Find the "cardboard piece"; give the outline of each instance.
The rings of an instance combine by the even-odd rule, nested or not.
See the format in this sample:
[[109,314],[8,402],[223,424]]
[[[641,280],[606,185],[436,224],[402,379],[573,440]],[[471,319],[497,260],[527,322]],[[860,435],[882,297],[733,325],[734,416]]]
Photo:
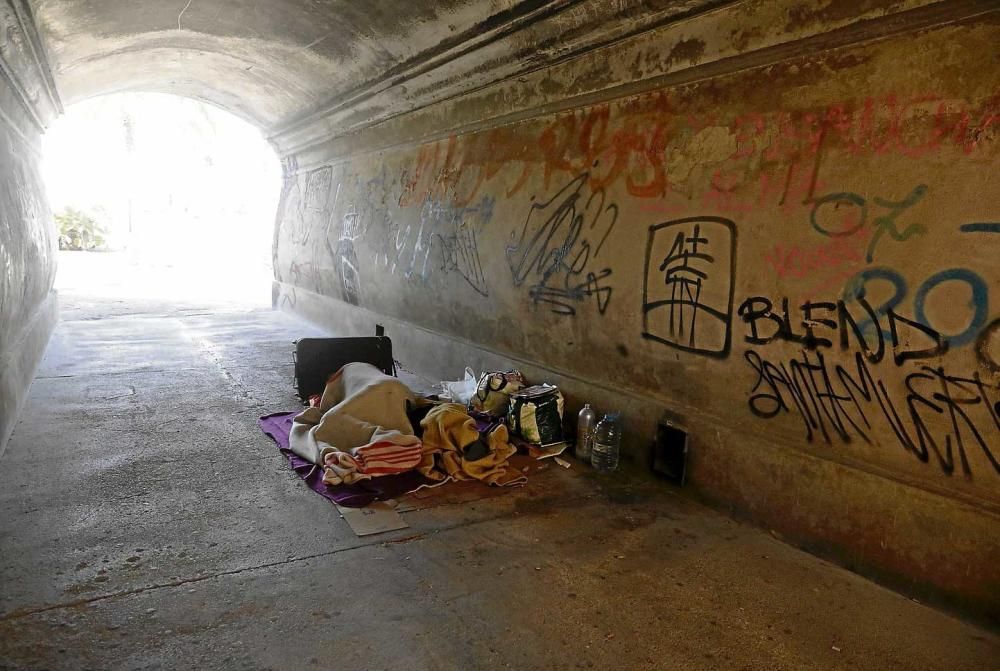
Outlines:
[[527,443],[526,447],[528,455],[537,460],[540,460],[560,455],[569,447],[569,443],[565,441],[560,441],[543,445]]
[[361,537],[410,527],[391,504],[381,501],[376,501],[363,508],[350,508],[337,506],[339,512],[357,536]]

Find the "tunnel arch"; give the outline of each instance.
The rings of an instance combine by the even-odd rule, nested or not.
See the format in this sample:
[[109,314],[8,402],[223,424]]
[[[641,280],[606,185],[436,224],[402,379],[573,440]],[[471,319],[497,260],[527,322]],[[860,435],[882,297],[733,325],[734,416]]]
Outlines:
[[511,0],[480,2],[457,0],[435,3],[418,3],[402,0],[374,3],[342,0],[320,4],[309,0],[161,0],[149,2],[125,2],[121,0],[27,0],[39,28],[60,95],[66,104],[104,93],[141,89],[177,94],[211,102],[241,116],[269,133],[352,91],[382,79],[396,67],[434,49],[444,38],[472,31],[490,17],[520,4]]
[[[717,437],[694,446],[703,467],[689,482],[708,496],[802,543],[908,585],[921,583],[953,600],[996,610],[986,591],[999,549],[985,530],[995,517],[998,486],[985,453],[965,473],[937,472],[894,443],[894,422],[878,429],[889,450],[864,451],[867,437],[826,450],[791,421],[750,424],[735,410],[747,402],[745,357],[698,362],[700,352],[657,350],[637,321],[649,305],[634,298],[653,278],[635,272],[658,238],[646,229],[732,214],[740,234],[719,237],[741,249],[739,262],[721,268],[730,295],[785,297],[799,267],[845,261],[850,253],[803,237],[823,231],[792,227],[786,210],[828,193],[855,193],[890,179],[903,195],[938,171],[920,211],[938,223],[928,234],[957,236],[915,251],[921,237],[893,252],[915,288],[941,268],[974,266],[985,279],[994,279],[982,240],[955,227],[970,222],[995,227],[993,210],[970,211],[977,194],[993,192],[983,165],[997,158],[995,54],[999,7],[995,2],[775,0],[453,0],[442,2],[407,0],[1,0],[30,34],[36,15],[41,39],[11,46],[0,32],[0,64],[9,64],[20,84],[0,82],[0,112],[16,117],[10,134],[0,117],[0,173],[16,194],[34,197],[38,208],[0,202],[18,221],[9,241],[0,236],[0,258],[30,258],[36,271],[28,281],[10,274],[0,307],[0,445],[55,318],[46,283],[52,271],[43,200],[29,157],[35,132],[21,116],[46,119],[46,73],[67,102],[128,87],[182,93],[232,110],[263,128],[282,158],[289,199],[275,234],[275,304],[355,335],[370,334],[375,318],[385,322],[403,359],[451,342],[447,357],[423,360],[432,379],[454,379],[470,361],[482,370],[509,354],[578,386],[581,398],[630,389],[650,431],[664,405],[688,396],[692,433]],[[594,280],[614,275],[615,301],[540,319],[537,303],[559,290],[574,297],[608,295],[611,285],[513,286],[508,261],[511,229],[554,197],[557,177],[570,184],[599,164],[612,200],[622,203],[625,256],[594,269]],[[479,200],[457,203],[447,191],[462,173],[488,183]],[[445,236],[409,236],[409,258],[421,258],[420,273],[399,264],[401,242],[430,216]],[[969,344],[953,351],[958,376],[988,369]],[[456,244],[470,226],[484,226],[483,255]],[[962,565],[925,561],[942,547],[967,548]],[[741,340],[724,303],[718,343]],[[809,263],[773,261],[785,247],[808,250]],[[323,187],[309,204],[298,198],[312,180]],[[959,249],[961,259],[935,268],[943,251]],[[894,193],[871,191],[862,197],[893,203]],[[846,503],[857,514],[829,517]],[[831,191],[816,187],[819,167]],[[889,371],[900,399],[900,371]],[[491,319],[478,318],[483,305],[491,305]],[[541,354],[534,342],[557,343]],[[335,169],[332,180],[309,177]],[[801,515],[788,519],[788,500]]]

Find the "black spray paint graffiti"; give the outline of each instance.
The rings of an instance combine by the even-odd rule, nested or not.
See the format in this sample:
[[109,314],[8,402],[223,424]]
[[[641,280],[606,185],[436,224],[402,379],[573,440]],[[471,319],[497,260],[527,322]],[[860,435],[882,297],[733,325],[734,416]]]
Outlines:
[[430,201],[426,202],[422,208],[421,219],[430,219],[441,254],[440,269],[446,272],[458,272],[477,293],[485,296],[489,293],[486,277],[482,265],[478,248],[478,231],[493,218],[494,199],[484,197],[475,207],[446,206]]
[[512,234],[513,242],[505,248],[515,287],[520,287],[529,281],[529,295],[534,304],[545,303],[555,314],[576,315],[576,305],[591,297],[595,297],[598,312],[604,315],[612,294],[612,287],[605,283],[612,273],[609,267],[593,270],[590,266],[598,257],[617,221],[619,211],[617,204],[607,203],[604,191],[599,189],[587,195],[590,173],[583,173],[564,186],[549,201],[533,202],[523,226]]
[[721,358],[728,356],[731,343],[731,322],[734,292],[736,233],[735,223],[725,218],[703,216],[675,220],[650,227],[645,258],[645,280],[643,296],[643,337],[686,351]]
[[376,262],[388,268],[390,273],[399,274],[409,281],[427,281],[435,267],[432,254],[435,248],[439,253],[438,271],[457,272],[479,294],[488,296],[489,290],[478,248],[478,237],[483,228],[492,220],[495,200],[484,196],[475,206],[460,207],[429,200],[421,208],[419,225],[406,224],[402,226],[388,221],[376,257]]
[[[839,332],[840,349],[849,350],[852,336],[859,349],[870,363],[878,363],[885,357],[887,340],[893,352],[893,359],[897,366],[907,361],[940,356],[949,350],[949,342],[940,333],[919,321],[904,317],[891,308],[885,311],[887,331],[883,328],[879,313],[868,303],[863,294],[858,294],[855,299],[862,309],[861,314],[852,314],[844,300],[834,302],[819,302],[807,301],[800,306],[801,318],[794,325],[787,297],[782,299],[780,310],[776,312],[770,299],[759,296],[747,298],[738,308],[738,314],[749,329],[744,341],[754,345],[762,345],[778,340],[796,343],[809,350],[833,347],[833,340],[824,334],[824,329]],[[873,324],[877,327],[866,331],[862,324]],[[923,346],[914,346],[915,341]]]
[[[934,274],[922,284],[914,299],[914,318],[908,318],[897,312],[907,291],[904,279],[891,269],[875,268],[864,271],[845,289],[853,294],[835,302],[804,301],[794,316],[786,297],[777,309],[769,298],[757,296],[746,299],[736,311],[748,330],[744,340],[752,345],[765,345],[776,340],[795,343],[803,347],[800,357],[774,362],[752,348],[743,356],[756,374],[748,405],[755,416],[767,419],[789,412],[797,412],[806,430],[806,439],[811,442],[818,436],[829,445],[835,437],[849,444],[856,436],[870,444],[874,418],[881,417],[902,447],[925,463],[934,456],[943,473],[950,475],[958,468],[968,478],[988,463],[1000,475],[1000,463],[992,451],[1000,442],[1000,388],[982,380],[978,372],[964,376],[949,374],[943,366],[924,365],[904,377],[906,395],[902,405],[895,404],[882,380],[874,377],[868,365],[880,363],[892,350],[894,364],[940,357],[954,346],[966,343],[969,335],[978,333],[977,353],[985,368],[990,368],[988,346],[981,344],[995,325],[983,328],[988,297],[986,281],[967,269],[948,269]],[[967,284],[973,311],[968,329],[952,335],[943,334],[928,323],[925,306],[928,294],[945,281]],[[890,299],[875,307],[866,299],[868,281],[885,280],[895,289]],[[842,350],[856,349],[854,369],[826,361],[823,351],[838,342]]]
[[[962,473],[968,478],[973,477],[969,454],[981,454],[996,474],[1000,474],[1000,462],[991,450],[1000,439],[1000,388],[983,382],[978,373],[965,377],[950,375],[941,367],[923,366],[905,377],[906,394],[902,413],[889,394],[883,380],[874,378],[862,353],[856,353],[853,372],[843,366],[831,364],[818,351],[813,358],[803,350],[801,357],[779,362],[771,362],[751,348],[743,356],[757,376],[749,400],[750,410],[758,417],[768,419],[794,410],[801,418],[810,442],[818,435],[829,445],[832,441],[832,435],[849,444],[855,435],[871,445],[869,434],[878,416],[887,424],[902,447],[926,464],[933,453],[943,473],[950,475],[955,471],[957,454]],[[933,429],[942,416],[948,420],[949,427]]]
[[[855,235],[868,224],[868,202],[860,195],[850,192],[841,192],[824,195],[815,200],[810,216],[812,227],[826,237],[846,237]],[[926,232],[926,228],[920,224],[910,224],[899,230],[895,220],[904,212],[922,199],[927,192],[927,185],[919,184],[901,201],[892,201],[877,197],[871,198],[874,205],[889,211],[877,217],[870,223],[874,231],[866,251],[866,261],[872,263],[876,248],[884,235],[888,234],[893,240],[901,242]]]

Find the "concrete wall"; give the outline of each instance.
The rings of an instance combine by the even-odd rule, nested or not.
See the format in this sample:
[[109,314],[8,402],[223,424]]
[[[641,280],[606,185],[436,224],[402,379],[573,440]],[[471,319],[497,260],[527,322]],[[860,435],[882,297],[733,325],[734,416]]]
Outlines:
[[997,79],[1000,18],[992,2],[821,2],[742,2],[672,20],[438,101],[396,112],[327,116],[274,137],[285,153],[286,179],[275,238],[275,305],[326,323],[342,333],[369,334],[377,320],[387,324],[403,363],[432,378],[457,376],[467,362],[478,369],[515,363],[535,379],[563,384],[574,410],[582,399],[626,411],[628,453],[643,463],[657,417],[668,411],[692,432],[691,487],[699,495],[906,591],[993,616],[1000,602],[1000,290],[996,258],[1000,243],[1000,84]]
[[55,269],[55,237],[39,171],[41,158],[39,144],[44,124],[59,108],[31,19],[25,5],[14,0],[1,0],[0,5],[0,454],[12,430],[19,410],[56,319],[56,302],[52,287]]

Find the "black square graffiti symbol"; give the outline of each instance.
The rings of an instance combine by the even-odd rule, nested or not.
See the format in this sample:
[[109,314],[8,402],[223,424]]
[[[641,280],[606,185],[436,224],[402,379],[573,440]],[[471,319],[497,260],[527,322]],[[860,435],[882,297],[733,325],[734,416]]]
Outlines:
[[735,271],[736,231],[734,222],[720,217],[703,216],[673,220],[650,227],[646,251],[643,299],[643,337],[686,351],[722,358],[730,352]]

